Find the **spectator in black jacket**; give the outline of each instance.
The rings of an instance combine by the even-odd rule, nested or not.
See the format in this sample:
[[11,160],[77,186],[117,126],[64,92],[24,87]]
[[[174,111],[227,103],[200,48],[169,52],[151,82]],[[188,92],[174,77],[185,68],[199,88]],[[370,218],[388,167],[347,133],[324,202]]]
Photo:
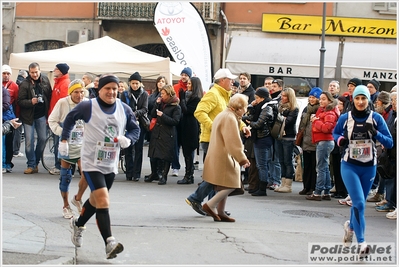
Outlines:
[[[135,115],[136,119],[140,122],[140,117],[147,115],[148,109],[148,94],[142,86],[141,81],[142,81],[141,76],[137,71],[130,76],[129,81],[129,89],[124,92],[121,96],[121,101],[125,103],[131,107]],[[144,139],[146,132],[145,126],[140,123],[140,136],[136,143],[130,145],[129,147],[125,149],[126,169],[126,180],[130,180],[139,181],[141,174],[143,157],[143,153]]]
[[[19,93],[17,103],[20,107],[20,115],[19,117],[24,126],[25,138],[25,149],[27,160],[27,168],[24,172],[24,174],[29,174],[38,173],[38,166],[40,159],[45,147],[45,143],[47,135],[47,128],[46,121],[48,117],[48,113],[52,92],[52,88],[49,79],[45,76],[41,75],[40,67],[38,63],[34,62],[29,65],[29,76],[24,80],[22,82],[19,87]],[[34,130],[37,134],[37,141],[36,148],[34,147],[35,137]]]

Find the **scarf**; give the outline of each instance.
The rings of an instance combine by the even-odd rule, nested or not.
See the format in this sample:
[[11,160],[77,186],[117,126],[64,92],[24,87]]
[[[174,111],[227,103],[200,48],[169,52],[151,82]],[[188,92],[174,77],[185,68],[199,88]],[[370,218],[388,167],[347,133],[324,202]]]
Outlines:
[[306,128],[306,127],[310,121],[310,116],[313,114],[315,114],[319,107],[319,103],[315,104],[316,105],[311,105],[309,102],[306,108],[306,113],[302,118],[299,125],[299,130]]

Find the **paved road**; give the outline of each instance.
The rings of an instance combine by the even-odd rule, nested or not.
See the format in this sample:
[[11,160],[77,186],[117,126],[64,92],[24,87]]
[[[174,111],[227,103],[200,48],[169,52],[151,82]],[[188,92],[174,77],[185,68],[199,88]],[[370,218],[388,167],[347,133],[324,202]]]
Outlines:
[[[248,194],[228,198],[227,208],[235,219],[235,223],[215,223],[211,218],[198,215],[183,200],[195,190],[200,179],[201,171],[196,171],[194,185],[177,185],[176,181],[182,177],[184,171],[180,170],[180,177],[169,176],[167,185],[162,186],[152,183],[126,181],[123,174],[118,174],[110,194],[111,200],[110,210],[113,235],[124,245],[125,250],[113,260],[106,260],[104,245],[93,217],[88,223],[82,247],[75,249],[70,240],[69,220],[62,218],[62,202],[58,188],[58,177],[48,174],[40,165],[38,174],[24,175],[26,158],[14,158],[15,167],[13,173],[3,174],[2,215],[2,236],[3,264],[17,265],[21,264],[34,265],[38,264],[53,265],[65,264],[70,265],[80,264],[91,265],[103,264],[126,265],[234,265],[287,265],[308,264],[308,244],[331,242],[341,246],[343,232],[342,224],[348,217],[350,207],[339,205],[337,201],[308,201],[297,193],[303,188],[300,182],[293,182],[293,193],[287,194],[268,191],[268,197],[253,197]],[[374,203],[367,203],[366,209],[367,223],[366,239],[370,242],[397,242],[397,221],[385,219],[385,213],[376,212],[373,207]],[[71,192],[76,192],[79,175],[71,183]],[[149,163],[146,157],[142,176],[149,173]],[[84,195],[88,197],[88,190]]]

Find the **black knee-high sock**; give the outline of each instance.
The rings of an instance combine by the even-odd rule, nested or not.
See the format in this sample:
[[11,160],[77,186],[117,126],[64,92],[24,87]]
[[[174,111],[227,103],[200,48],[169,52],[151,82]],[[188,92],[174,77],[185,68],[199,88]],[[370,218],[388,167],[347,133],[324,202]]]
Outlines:
[[81,214],[80,215],[76,223],[76,226],[84,226],[89,219],[93,216],[96,211],[96,208],[90,204],[89,199],[87,199],[82,208]]
[[106,245],[106,239],[112,235],[111,232],[110,218],[109,213],[109,209],[107,208],[103,208],[105,209],[96,209],[96,222],[102,236],[105,243]]

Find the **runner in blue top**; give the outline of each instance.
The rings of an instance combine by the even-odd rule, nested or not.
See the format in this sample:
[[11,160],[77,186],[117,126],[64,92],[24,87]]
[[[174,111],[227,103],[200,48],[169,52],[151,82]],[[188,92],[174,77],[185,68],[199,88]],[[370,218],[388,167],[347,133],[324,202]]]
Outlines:
[[367,196],[371,188],[376,172],[377,159],[375,143],[379,142],[385,147],[390,149],[393,145],[393,140],[385,121],[381,115],[375,112],[371,111],[368,104],[370,100],[370,93],[366,86],[362,85],[358,85],[355,89],[353,95],[353,107],[351,111],[340,116],[338,121],[334,129],[333,134],[335,140],[339,146],[344,148],[341,161],[341,174],[345,185],[352,200],[353,205],[351,209],[350,219],[344,223],[344,245],[348,247],[352,244],[353,233],[355,233],[360,248],[359,253],[359,259],[363,259],[370,253],[370,249],[367,245],[364,238],[365,226],[365,217],[364,213]]

